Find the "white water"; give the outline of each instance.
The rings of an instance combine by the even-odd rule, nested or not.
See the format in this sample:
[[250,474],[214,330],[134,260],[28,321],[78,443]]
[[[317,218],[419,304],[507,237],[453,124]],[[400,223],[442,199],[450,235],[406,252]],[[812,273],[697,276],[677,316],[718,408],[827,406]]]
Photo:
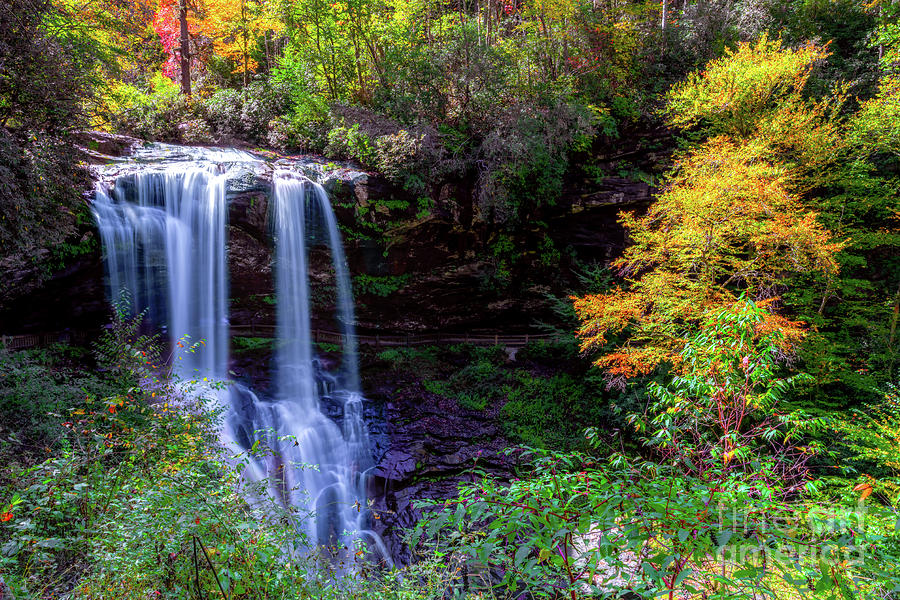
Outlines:
[[[316,545],[349,546],[365,528],[365,494],[363,474],[371,465],[366,429],[363,421],[358,383],[356,348],[352,337],[345,338],[341,375],[333,380],[316,377],[316,363],[312,346],[309,286],[308,241],[317,239],[316,233],[325,229],[336,276],[339,320],[345,333],[352,334],[354,316],[349,278],[337,224],[326,193],[319,185],[284,172],[275,174],[273,206],[276,242],[276,283],[278,303],[278,387],[279,405],[287,409],[281,411],[282,431],[291,431],[301,443],[292,447],[292,461],[319,465],[319,470],[299,470],[294,505],[305,506],[318,515],[317,523],[306,532]],[[342,410],[342,429],[322,413],[320,404],[323,400],[338,405]],[[316,385],[317,379],[324,385]]]
[[227,372],[228,356],[227,276],[225,262],[225,184],[227,176],[212,164],[177,165],[164,171],[144,171],[118,180],[112,191],[97,186],[93,208],[103,244],[111,297],[115,300],[127,293],[133,313],[146,310],[152,322],[166,325],[174,353],[174,371],[179,378],[223,378]]
[[[367,528],[366,476],[372,462],[359,385],[351,287],[338,226],[325,191],[318,185],[287,172],[277,172],[270,206],[275,226],[278,339],[276,361],[277,394],[274,401],[263,401],[245,387],[232,384],[226,392],[211,391],[227,409],[223,441],[246,450],[260,439],[275,451],[273,456],[251,462],[245,476],[252,480],[267,481],[272,497],[302,514],[298,527],[308,551],[327,547],[327,554],[344,559],[352,556],[358,541],[374,544],[385,558],[388,554],[379,537]],[[98,184],[93,208],[103,244],[111,297],[115,300],[126,289],[136,313],[146,309],[152,322],[167,329],[172,346],[174,372],[182,380],[227,380],[229,355],[227,298],[228,288],[226,249],[226,183],[228,176],[221,164],[253,160],[244,152],[159,146],[169,166],[147,169],[119,179],[111,191]],[[340,371],[334,374],[323,371],[314,351],[311,330],[308,246],[323,241],[328,245],[334,266],[338,300],[337,318],[345,338]],[[323,403],[337,413],[334,420],[323,413]]]

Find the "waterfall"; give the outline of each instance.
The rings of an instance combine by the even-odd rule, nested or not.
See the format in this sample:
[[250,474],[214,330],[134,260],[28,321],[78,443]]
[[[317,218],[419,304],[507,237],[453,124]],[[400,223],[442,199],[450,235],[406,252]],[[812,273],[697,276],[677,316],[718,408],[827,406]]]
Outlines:
[[[263,400],[246,387],[230,382],[225,391],[202,386],[199,393],[211,394],[226,409],[223,442],[246,451],[262,440],[274,453],[250,462],[244,478],[266,483],[271,497],[300,514],[298,543],[307,554],[324,549],[343,563],[351,563],[359,541],[373,545],[388,562],[390,556],[379,537],[368,528],[369,512],[366,505],[366,475],[373,465],[360,388],[351,285],[338,224],[324,188],[284,170],[275,172],[270,209],[274,226],[277,320],[276,397]],[[146,309],[150,322],[166,330],[173,348],[173,371],[179,379],[227,381],[229,356],[228,285],[226,254],[226,185],[229,175],[224,165],[257,160],[244,152],[161,146],[163,163],[117,178],[112,189],[98,184],[92,207],[103,245],[110,295],[114,300],[127,291],[135,314]],[[328,246],[334,270],[337,295],[336,317],[344,340],[340,370],[328,374],[316,356],[312,331],[308,250],[315,245]]]
[[146,310],[151,322],[166,326],[174,354],[174,373],[180,378],[223,378],[227,372],[228,352],[227,280],[225,256],[225,228],[226,216],[225,189],[226,175],[218,172],[215,165],[181,165],[162,171],[144,171],[118,179],[111,191],[98,184],[93,205],[93,210],[104,249],[110,296],[114,301],[126,294],[133,315]]
[[[365,534],[380,544],[376,536],[366,528],[365,475],[372,464],[359,390],[356,344],[353,334],[353,304],[349,277],[337,223],[326,193],[320,185],[281,171],[275,174],[273,203],[276,255],[276,284],[278,304],[278,340],[277,373],[280,431],[295,436],[300,445],[289,445],[284,450],[293,463],[318,465],[318,469],[294,470],[298,480],[285,483],[295,489],[292,503],[318,515],[306,532],[313,545],[351,549],[355,541]],[[338,318],[344,337],[341,374],[333,379],[320,373],[313,349],[308,257],[310,244],[318,242],[323,229],[334,267],[338,300]],[[340,409],[341,429],[321,411],[323,402]]]

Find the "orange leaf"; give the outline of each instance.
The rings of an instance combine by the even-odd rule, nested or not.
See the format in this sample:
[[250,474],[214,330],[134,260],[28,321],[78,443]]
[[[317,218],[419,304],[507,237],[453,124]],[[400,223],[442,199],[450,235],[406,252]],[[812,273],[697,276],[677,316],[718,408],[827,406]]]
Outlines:
[[872,494],[873,490],[872,486],[868,483],[864,482],[857,485],[852,490],[861,492],[860,500],[863,500]]
[[0,522],[5,522],[10,521],[13,517],[12,513],[8,512],[7,512],[0,514]]

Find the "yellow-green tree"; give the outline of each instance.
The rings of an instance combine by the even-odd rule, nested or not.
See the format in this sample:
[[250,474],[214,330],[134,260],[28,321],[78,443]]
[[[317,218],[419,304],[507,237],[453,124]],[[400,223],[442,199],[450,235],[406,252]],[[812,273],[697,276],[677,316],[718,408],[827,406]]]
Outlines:
[[257,71],[258,63],[252,56],[252,52],[255,48],[259,39],[283,30],[283,24],[273,10],[271,3],[267,5],[259,0],[202,0],[202,17],[199,21],[199,32],[211,40],[216,54],[237,64],[243,76],[243,85],[246,87],[250,73]]
[[[838,271],[834,256],[841,246],[809,210],[804,193],[819,179],[819,169],[833,161],[840,144],[831,103],[805,100],[802,92],[814,63],[826,57],[823,49],[810,46],[793,51],[765,38],[754,44],[746,44],[694,74],[668,94],[667,113],[670,126],[711,136],[688,150],[678,161],[654,206],[644,216],[626,215],[623,220],[633,243],[614,264],[627,284],[608,293],[576,299],[575,307],[583,326],[579,329],[583,350],[600,348],[617,336],[625,341],[595,361],[614,381],[649,373],[662,363],[677,364],[686,331],[735,302],[740,293],[774,309],[787,274],[802,272],[828,277]],[[781,330],[786,350],[803,336],[803,325],[772,312],[764,326]]]

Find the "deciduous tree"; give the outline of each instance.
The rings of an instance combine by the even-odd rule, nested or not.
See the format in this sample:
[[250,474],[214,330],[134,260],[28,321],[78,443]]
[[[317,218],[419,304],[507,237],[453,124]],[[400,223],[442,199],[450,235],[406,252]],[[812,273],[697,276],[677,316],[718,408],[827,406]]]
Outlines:
[[[686,151],[670,174],[661,195],[645,216],[627,215],[622,219],[634,242],[614,264],[627,284],[609,293],[576,299],[575,307],[583,324],[579,332],[584,350],[600,348],[617,336],[624,340],[614,349],[596,360],[614,382],[649,373],[662,363],[677,364],[685,330],[732,303],[741,292],[765,305],[774,306],[790,273],[814,273],[824,278],[838,271],[834,256],[841,246],[817,220],[801,193],[816,179],[816,169],[833,159],[838,142],[828,103],[807,101],[801,94],[813,63],[825,55],[813,46],[792,51],[764,38],[755,45],[745,45],[692,76],[670,93],[667,111],[671,125],[714,136]],[[783,350],[787,350],[803,336],[802,325],[772,311],[765,326],[782,331]]]

